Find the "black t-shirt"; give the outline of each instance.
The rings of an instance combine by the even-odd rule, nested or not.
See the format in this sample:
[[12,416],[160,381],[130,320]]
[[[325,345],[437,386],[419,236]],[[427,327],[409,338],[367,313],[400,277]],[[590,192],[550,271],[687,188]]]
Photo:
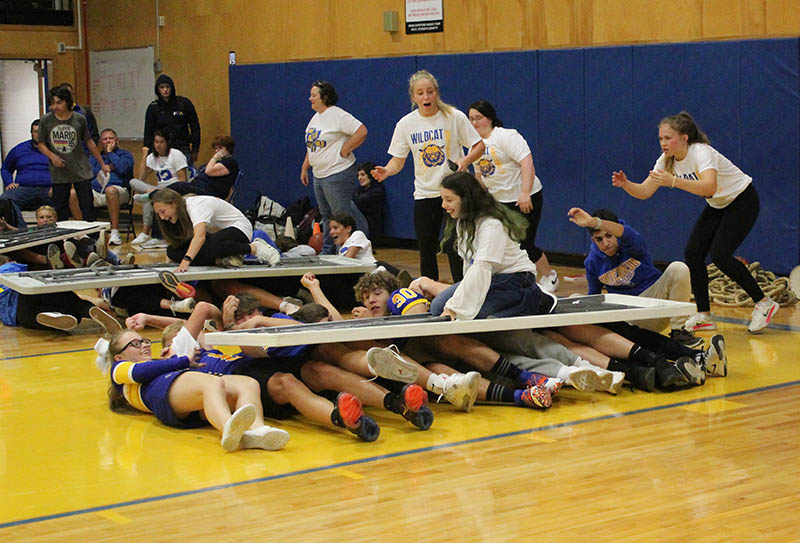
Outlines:
[[227,175],[211,177],[206,174],[205,171],[199,173],[192,182],[203,189],[204,194],[214,196],[223,199],[227,198],[239,172],[239,168],[238,163],[233,156],[225,156],[219,162],[228,169],[229,173]]

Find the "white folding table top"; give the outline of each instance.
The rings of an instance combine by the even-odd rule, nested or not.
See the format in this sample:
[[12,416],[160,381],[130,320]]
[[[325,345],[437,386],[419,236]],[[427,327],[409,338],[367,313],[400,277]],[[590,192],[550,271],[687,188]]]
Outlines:
[[109,229],[111,225],[107,222],[65,221],[59,221],[54,228],[34,228],[26,231],[20,230],[13,232],[0,232],[0,254],[19,250],[35,246],[52,243],[57,241],[79,237]]
[[[25,272],[0,274],[0,283],[22,294],[42,294],[80,289],[159,284],[158,272],[164,270],[175,270],[178,264],[170,263],[152,265],[128,265]],[[188,271],[176,275],[183,281],[226,279],[238,279],[258,277],[300,276],[309,271],[319,275],[355,273],[365,273],[373,270],[375,265],[344,257],[332,255],[314,256],[282,259],[277,265],[247,265],[237,268],[223,268],[211,266],[191,266]]]
[[209,333],[205,335],[206,342],[211,345],[275,347],[312,344],[470,333],[553,327],[578,324],[592,324],[689,315],[696,312],[696,304],[617,294],[601,294],[599,295],[559,298],[555,313],[544,315],[453,321],[429,315],[418,315],[387,317],[371,319],[357,319],[321,323]]

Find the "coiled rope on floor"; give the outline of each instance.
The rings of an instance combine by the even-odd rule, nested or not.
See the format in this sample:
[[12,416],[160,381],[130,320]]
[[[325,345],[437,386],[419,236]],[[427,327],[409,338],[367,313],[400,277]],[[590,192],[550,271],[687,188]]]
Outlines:
[[[712,263],[707,266],[709,281],[709,290],[710,300],[714,303],[726,306],[753,306],[754,302],[744,290],[721,271]],[[746,265],[752,275],[753,275],[762,291],[781,306],[787,306],[795,304],[798,300],[796,293],[792,291],[788,277],[776,276],[773,272],[763,269],[758,261]]]

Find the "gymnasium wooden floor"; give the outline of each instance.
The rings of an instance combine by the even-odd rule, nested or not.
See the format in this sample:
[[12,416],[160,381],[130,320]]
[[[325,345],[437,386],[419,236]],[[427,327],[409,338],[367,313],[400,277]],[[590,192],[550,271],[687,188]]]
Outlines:
[[[223,452],[213,429],[182,431],[166,428],[150,416],[117,415],[106,409],[106,379],[95,369],[92,348],[100,328],[87,322],[70,334],[0,328],[0,541],[404,541],[693,541],[800,541],[800,432],[798,344],[800,317],[796,309],[781,309],[775,323],[760,336],[747,335],[748,310],[715,308],[729,349],[730,376],[708,380],[705,386],[672,394],[625,391],[617,397],[562,390],[554,407],[545,412],[508,407],[479,406],[468,415],[443,404],[435,406],[436,420],[430,431],[421,433],[397,416],[371,411],[383,429],[377,443],[361,443],[349,434],[313,427],[298,418],[281,424],[292,436],[286,450]],[[417,259],[411,251],[381,250],[378,258],[407,264],[413,273]],[[559,296],[585,289],[585,283],[562,281]],[[562,274],[579,275],[583,270],[558,268]]]

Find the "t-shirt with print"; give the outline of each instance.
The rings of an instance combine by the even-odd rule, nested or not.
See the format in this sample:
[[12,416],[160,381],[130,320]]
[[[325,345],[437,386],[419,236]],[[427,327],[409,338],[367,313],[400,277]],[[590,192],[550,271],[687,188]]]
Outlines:
[[158,188],[164,188],[178,180],[178,172],[182,169],[188,167],[185,155],[177,149],[171,148],[169,154],[166,156],[157,155],[153,153],[148,154],[145,165],[155,173],[158,183]]
[[[489,138],[484,139],[485,149],[484,153],[473,165],[482,178],[484,183],[491,194],[500,202],[516,202],[519,198],[522,181],[521,161],[532,153],[526,141],[516,130],[497,127],[492,130]],[[542,187],[540,180],[535,176],[530,195],[538,192]]]
[[[706,200],[709,206],[718,209],[724,208],[729,204],[752,182],[752,178],[744,173],[728,159],[708,144],[694,143],[689,145],[686,157],[682,160],[675,160],[672,173],[680,178],[688,180],[699,181],[699,174],[706,170],[713,169],[717,171],[717,187],[714,195]],[[663,152],[653,168],[657,170],[666,170],[666,159]]]
[[59,120],[51,110],[40,119],[38,138],[40,142],[44,142],[48,149],[63,159],[65,163],[64,167],[57,168],[50,162],[49,166],[52,182],[56,184],[61,184],[79,182],[91,179],[93,175],[92,169],[82,143],[87,138],[88,128],[86,118],[78,113],[72,112],[69,119]]
[[352,232],[339,250],[339,256],[345,256],[350,247],[359,247],[360,249],[356,256],[354,258],[359,261],[371,264],[375,262],[374,256],[372,250],[372,245],[370,241],[362,231],[358,230]]
[[308,123],[305,133],[305,143],[314,177],[320,179],[343,171],[355,163],[355,156],[352,152],[346,157],[341,157],[341,150],[345,142],[362,126],[361,122],[352,115],[337,106],[330,106],[324,112],[315,114]]
[[210,233],[230,227],[236,227],[246,235],[248,240],[252,240],[253,234],[252,226],[247,218],[238,209],[228,202],[212,196],[193,196],[185,199],[186,208],[193,225],[194,226],[205,222]]
[[455,109],[445,116],[441,110],[431,117],[424,117],[416,109],[399,120],[394,131],[388,152],[393,157],[406,158],[410,151],[414,160],[415,180],[414,199],[436,198],[440,196],[441,180],[452,172],[448,166],[447,160],[458,161],[464,157],[463,147],[470,148],[481,140],[480,136],[471,124],[465,114]]

